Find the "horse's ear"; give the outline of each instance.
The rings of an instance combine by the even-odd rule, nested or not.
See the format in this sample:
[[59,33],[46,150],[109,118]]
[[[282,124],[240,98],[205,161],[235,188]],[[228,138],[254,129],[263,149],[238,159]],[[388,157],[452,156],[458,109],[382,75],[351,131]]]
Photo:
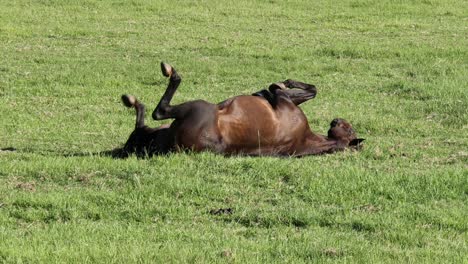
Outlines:
[[349,146],[356,146],[361,145],[359,144],[365,140],[366,139],[360,138],[355,138],[357,139],[353,139],[349,144]]

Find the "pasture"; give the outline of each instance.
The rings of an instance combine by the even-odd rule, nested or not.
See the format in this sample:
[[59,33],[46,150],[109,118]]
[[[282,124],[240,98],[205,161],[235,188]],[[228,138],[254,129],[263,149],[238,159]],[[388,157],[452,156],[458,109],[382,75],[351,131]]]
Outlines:
[[[130,1],[0,0],[0,263],[65,263],[264,262],[307,262],[396,263],[403,262],[466,263],[468,256],[468,29],[467,2],[462,0],[378,1],[365,0],[321,1],[164,1],[134,0]],[[332,118],[341,117],[351,122],[360,137],[366,138],[364,150],[297,159],[225,157],[208,153],[181,153],[144,159],[114,159],[101,153],[123,145],[134,126],[134,112],[120,104],[120,94],[135,94],[147,107],[147,123],[152,126],[164,123],[151,120],[150,115],[168,83],[159,70],[159,61],[169,62],[184,78],[173,103],[196,99],[218,102],[238,94],[249,94],[275,82],[290,78],[316,84],[318,97],[302,105],[313,131],[325,133]]]

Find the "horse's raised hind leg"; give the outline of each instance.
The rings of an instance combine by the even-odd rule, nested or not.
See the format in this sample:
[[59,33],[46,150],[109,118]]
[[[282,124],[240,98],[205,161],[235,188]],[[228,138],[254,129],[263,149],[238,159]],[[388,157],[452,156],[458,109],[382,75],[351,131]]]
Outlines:
[[[315,97],[317,93],[317,88],[313,85],[289,79],[283,82],[274,83],[269,86],[269,89],[271,93],[275,94],[275,91],[279,89],[283,91],[287,95],[288,95],[291,100],[295,105],[299,105],[302,103]],[[288,89],[285,88],[290,88]]]
[[160,120],[172,118],[178,118],[178,111],[176,111],[176,107],[169,105],[177,89],[181,82],[181,79],[174,68],[168,64],[161,62],[161,69],[162,73],[165,77],[169,77],[169,83],[167,88],[160,101],[155,109],[152,114],[153,120]]
[[137,100],[135,96],[131,95],[127,95],[125,94],[121,97],[123,104],[127,107],[134,107],[136,111],[136,116],[135,129],[141,128],[145,126],[144,117],[145,119],[145,106]]
[[145,106],[137,100],[135,96],[123,94],[121,98],[124,105],[129,108],[134,107],[136,112],[136,116],[135,129],[131,134],[128,139],[118,156],[122,157],[126,157],[130,154],[135,153],[139,155],[145,153],[145,130],[148,129],[145,125],[144,119],[145,117]]

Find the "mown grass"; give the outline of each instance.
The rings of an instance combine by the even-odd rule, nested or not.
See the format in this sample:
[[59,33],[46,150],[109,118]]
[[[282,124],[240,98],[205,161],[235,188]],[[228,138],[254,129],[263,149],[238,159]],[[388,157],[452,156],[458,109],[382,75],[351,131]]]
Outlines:
[[[244,1],[229,2],[209,1],[0,1],[0,239],[0,262],[121,262],[388,262],[467,262],[468,133],[467,3],[463,1]],[[331,119],[342,116],[352,122],[359,134],[367,140],[363,151],[294,159],[223,157],[208,153],[173,154],[156,158],[116,160],[96,153],[122,146],[132,129],[135,115],[121,105],[119,98],[122,93],[136,94],[152,111],[167,82],[160,74],[158,64],[162,60],[173,64],[182,75],[183,83],[175,98],[176,103],[198,98],[216,102],[238,94],[248,94],[276,81],[291,78],[316,84],[319,90],[318,97],[302,106],[314,131],[325,132]],[[159,125],[148,119],[149,125]]]

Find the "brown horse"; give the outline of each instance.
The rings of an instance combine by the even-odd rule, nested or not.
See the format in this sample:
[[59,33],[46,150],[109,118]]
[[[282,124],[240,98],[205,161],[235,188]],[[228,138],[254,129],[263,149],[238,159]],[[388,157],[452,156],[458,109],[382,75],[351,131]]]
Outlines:
[[201,100],[190,101],[179,105],[169,105],[181,81],[180,77],[173,67],[161,62],[161,69],[164,76],[169,77],[169,84],[163,96],[152,114],[154,120],[174,119],[172,124],[154,128],[150,128],[144,124],[144,105],[131,95],[122,95],[122,101],[128,107],[134,107],[136,111],[136,126],[122,150],[127,154],[147,155],[160,154],[182,150],[202,151],[207,150],[227,155],[280,156],[301,156],[336,152],[349,148],[358,148],[362,139],[358,139],[351,125],[343,119],[338,118],[333,120],[327,136],[320,135],[313,133],[309,127],[307,118],[298,105],[310,99],[314,98],[317,92],[315,86],[297,81],[288,80],[270,85],[269,89],[261,91],[249,96],[243,95],[231,98],[218,104],[214,104]]

